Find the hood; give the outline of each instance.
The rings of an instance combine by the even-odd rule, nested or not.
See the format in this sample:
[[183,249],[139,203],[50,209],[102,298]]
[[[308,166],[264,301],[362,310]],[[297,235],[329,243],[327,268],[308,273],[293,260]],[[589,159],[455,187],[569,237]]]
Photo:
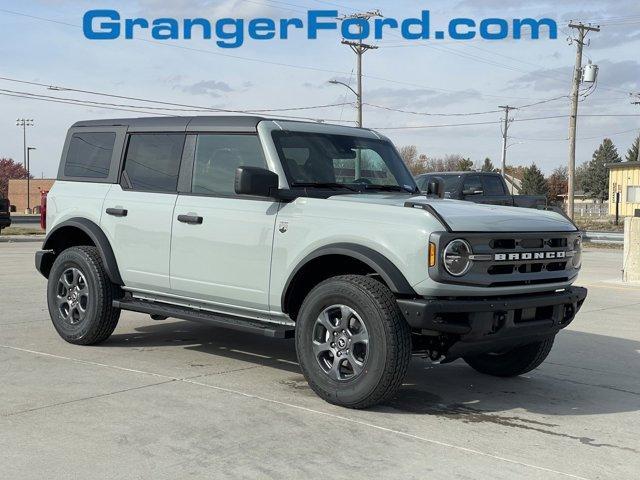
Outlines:
[[336,201],[350,201],[406,208],[405,204],[409,203],[419,206],[429,206],[445,221],[452,232],[485,232],[490,231],[511,232],[576,231],[576,227],[565,217],[556,212],[525,208],[489,205],[457,200],[429,198],[424,196],[412,196],[395,194],[361,194],[337,195],[330,198]]

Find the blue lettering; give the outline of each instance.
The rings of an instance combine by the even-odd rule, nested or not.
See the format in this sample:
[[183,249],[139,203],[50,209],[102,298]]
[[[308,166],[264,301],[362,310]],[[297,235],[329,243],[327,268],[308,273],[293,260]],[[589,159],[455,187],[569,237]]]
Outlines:
[[[343,20],[341,26],[341,32],[344,39],[351,40],[362,40],[366,39],[369,35],[370,27],[368,20],[364,18],[348,18]],[[357,27],[356,28],[354,33],[351,28],[353,26]]]
[[[308,26],[307,39],[317,39],[318,31],[321,30],[336,30],[337,28],[336,18],[338,15],[338,10],[310,10],[308,13]],[[319,22],[319,18],[333,18],[333,22]]]
[[[430,19],[430,14],[429,10],[423,10],[422,13],[421,19],[411,18],[403,20],[401,27],[401,33],[404,38],[410,40],[429,39]],[[414,26],[420,27],[420,32],[412,32],[410,28]]]
[[[216,36],[220,39],[215,43],[222,48],[236,48],[241,46],[244,41],[243,28],[244,22],[242,19],[238,19],[224,18],[226,19],[221,19],[216,22]],[[229,26],[236,27],[230,32],[225,31],[225,26]],[[232,40],[231,42],[227,42],[224,40]]]
[[[117,21],[121,20],[118,12],[114,10],[90,10],[85,13],[83,17],[83,33],[87,39],[98,40],[107,40],[119,38],[120,33],[120,25]],[[93,30],[93,20],[100,18],[106,18],[113,21],[109,22],[101,22],[99,25],[100,31]]]
[[172,40],[179,39],[179,28],[177,20],[170,18],[161,18],[153,20],[153,27],[151,33],[152,38],[159,40],[174,39]]
[[288,39],[288,26],[292,26],[296,28],[305,28],[302,20],[298,18],[293,18],[289,19],[280,19],[280,39]]
[[[475,27],[475,21],[471,19],[465,18],[455,18],[457,19],[452,19],[449,23],[448,33],[450,38],[458,40],[465,40],[474,38],[476,33],[471,29]],[[464,26],[469,27],[465,33],[458,32],[458,26]]]
[[148,21],[142,18],[135,19],[125,19],[125,39],[132,39],[133,35],[134,27],[138,26],[141,28],[148,28],[149,26]]
[[257,18],[250,20],[248,28],[248,33],[250,38],[258,40],[266,40],[271,39],[275,37],[275,23],[272,19],[264,18]]
[[193,19],[184,19],[184,39],[192,39],[192,30],[194,25],[202,26],[202,39],[211,39],[211,24],[209,20],[202,18],[197,18]]
[[547,18],[536,20],[529,18],[523,19],[513,19],[513,39],[521,39],[522,26],[526,26],[530,27],[531,39],[539,39],[540,27],[541,25],[545,25],[548,27],[550,39],[557,39],[557,25],[554,20]]
[[391,18],[385,18],[381,19],[375,19],[374,26],[374,38],[378,40],[383,39],[383,28],[385,25],[391,28],[398,28],[398,20]]
[[[480,35],[483,39],[492,40],[497,40],[506,38],[508,34],[509,27],[507,21],[503,19],[495,18],[489,18],[481,21],[480,26]],[[489,28],[493,26],[498,26],[498,31],[489,32]]]

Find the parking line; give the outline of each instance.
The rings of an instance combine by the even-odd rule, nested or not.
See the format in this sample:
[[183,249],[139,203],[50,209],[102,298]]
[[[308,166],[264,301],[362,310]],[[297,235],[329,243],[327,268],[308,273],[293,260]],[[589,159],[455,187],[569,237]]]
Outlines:
[[156,373],[122,367],[37,351],[23,348],[0,344],[1,348],[24,352],[84,364],[119,370],[132,373],[144,374],[183,382],[211,389],[286,407],[313,414],[320,415],[362,426],[435,445],[481,456],[504,462],[579,480],[590,480],[585,477],[515,460],[485,452],[420,436],[355,419],[302,406],[260,396],[253,394],[199,382],[192,379],[175,377]]

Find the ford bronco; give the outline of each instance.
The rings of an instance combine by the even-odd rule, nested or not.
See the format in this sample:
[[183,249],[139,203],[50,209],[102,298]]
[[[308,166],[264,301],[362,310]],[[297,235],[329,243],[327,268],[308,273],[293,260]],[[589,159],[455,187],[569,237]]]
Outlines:
[[53,326],[65,341],[86,346],[106,341],[115,329],[121,310],[147,313],[155,319],[174,317],[280,338],[294,338],[300,368],[314,391],[328,402],[352,408],[364,408],[391,398],[401,385],[413,353],[442,363],[461,358],[480,373],[511,377],[535,369],[548,355],[556,334],[573,320],[586,295],[586,289],[572,286],[581,265],[581,234],[570,221],[556,213],[444,199],[437,179],[423,195],[391,142],[376,131],[334,125],[244,116],[216,116],[79,121],[68,131],[56,182],[48,195],[46,217],[47,236],[35,259],[37,269],[48,279],[47,300]]

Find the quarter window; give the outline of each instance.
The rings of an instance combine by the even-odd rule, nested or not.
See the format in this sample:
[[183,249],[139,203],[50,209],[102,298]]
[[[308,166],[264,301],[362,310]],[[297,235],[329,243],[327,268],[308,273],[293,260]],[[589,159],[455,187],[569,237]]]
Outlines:
[[125,188],[147,191],[172,192],[177,191],[178,174],[184,141],[184,134],[135,134],[130,137],[123,174],[123,183]]
[[266,168],[265,158],[258,137],[253,135],[199,134],[197,138],[192,184],[192,193],[219,195],[235,195],[235,175],[237,167],[244,166]]
[[98,132],[94,133],[86,132],[73,134],[71,138],[65,163],[64,175],[69,177],[98,178],[108,178],[116,134],[111,132]]
[[500,177],[493,175],[486,175],[488,176],[483,176],[484,194],[490,196],[500,196],[505,195],[504,186]]

